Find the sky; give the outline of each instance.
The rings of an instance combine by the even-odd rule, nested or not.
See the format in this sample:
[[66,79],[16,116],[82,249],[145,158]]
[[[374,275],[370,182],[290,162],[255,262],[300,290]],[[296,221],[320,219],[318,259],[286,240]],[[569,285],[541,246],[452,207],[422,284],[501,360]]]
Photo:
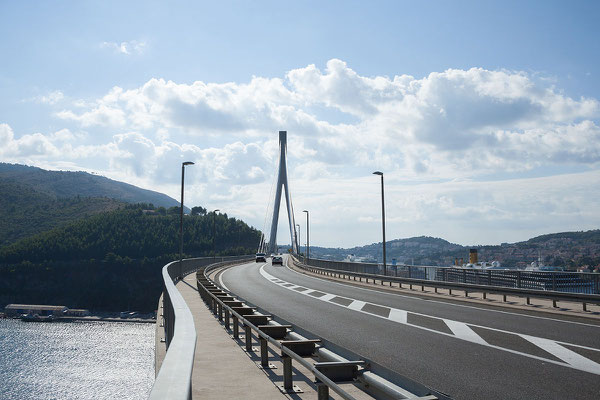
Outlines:
[[[428,235],[464,245],[496,244],[526,240],[539,234],[600,228],[600,24],[600,3],[593,1],[218,1],[62,1],[0,2],[0,161],[57,170],[87,171],[179,198],[181,161],[196,162],[186,168],[185,205],[220,210],[266,232],[278,159],[278,130],[288,131],[288,178],[302,244],[306,241],[306,209],[310,212],[310,245],[347,248],[381,241],[381,181],[374,171],[384,172],[387,240]],[[280,244],[290,243],[285,208],[282,203],[278,239]]]

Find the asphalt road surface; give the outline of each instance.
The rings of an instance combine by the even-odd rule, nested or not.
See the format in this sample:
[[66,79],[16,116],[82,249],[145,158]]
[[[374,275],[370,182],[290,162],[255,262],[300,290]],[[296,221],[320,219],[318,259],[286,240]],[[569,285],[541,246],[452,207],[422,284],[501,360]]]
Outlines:
[[458,399],[600,399],[600,324],[594,321],[556,316],[533,312],[521,313],[494,307],[461,304],[437,299],[390,293],[338,283],[304,275],[281,266],[272,266],[269,258],[267,263],[250,263],[224,270],[217,278],[226,288],[250,302],[312,333],[372,360],[396,372]]

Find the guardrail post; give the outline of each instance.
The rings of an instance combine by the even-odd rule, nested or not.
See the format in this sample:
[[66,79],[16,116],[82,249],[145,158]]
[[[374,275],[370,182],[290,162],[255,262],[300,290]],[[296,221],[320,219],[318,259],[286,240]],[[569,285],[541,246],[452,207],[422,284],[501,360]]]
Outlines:
[[488,285],[491,286],[491,272],[489,269],[487,272],[488,281]]
[[292,372],[292,358],[287,355],[282,355],[283,369],[283,374],[284,388],[286,391],[290,391],[293,389]]
[[261,337],[259,337],[260,344],[261,358],[261,365],[264,369],[269,367],[268,358],[268,349],[267,340]]
[[217,302],[218,312],[218,317],[219,321],[223,321],[223,308],[221,304]]
[[328,400],[329,398],[329,387],[326,385],[322,383],[318,383],[317,386],[318,400]]
[[557,301],[556,300],[552,300],[553,306],[553,308],[557,308]]
[[245,335],[245,347],[247,352],[251,352],[252,350],[252,343],[251,330],[250,326],[246,325],[244,325]]
[[230,314],[229,309],[225,309],[225,324],[226,330],[230,330]]
[[236,315],[234,315],[232,316],[233,322],[233,335],[234,339],[239,339],[239,323],[238,319]]
[[[410,266],[408,266],[408,277],[411,278],[412,276],[412,267]],[[411,288],[412,290],[412,287]]]
[[587,310],[587,304],[588,303],[584,302],[582,304],[583,307],[583,311],[586,312]]

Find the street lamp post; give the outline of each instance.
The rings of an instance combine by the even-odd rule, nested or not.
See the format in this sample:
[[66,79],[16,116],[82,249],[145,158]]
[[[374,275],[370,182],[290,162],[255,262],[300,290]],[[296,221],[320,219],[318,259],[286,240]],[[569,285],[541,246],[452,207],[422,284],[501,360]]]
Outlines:
[[298,224],[296,224],[297,230],[297,237],[296,235],[297,246],[298,256],[300,255],[301,249],[301,240],[300,229],[300,225]]
[[305,210],[302,211],[305,213],[306,213],[306,218],[307,220],[306,225],[307,223],[306,234],[307,238],[306,249],[306,253],[305,264],[307,259],[308,261],[310,257],[309,256],[309,211]]
[[373,174],[381,176],[381,192],[382,214],[382,221],[383,243],[383,274],[387,276],[386,255],[386,250],[385,227],[385,217],[384,194],[384,181],[383,172],[375,171]]
[[213,259],[217,258],[216,257],[216,249],[215,245],[216,233],[215,225],[216,213],[221,210],[217,209],[215,209],[213,212],[213,235],[212,239],[213,255]]
[[194,162],[188,161],[182,163],[181,187],[181,192],[180,215],[180,270],[180,275],[179,279],[183,277],[182,254],[183,256],[183,214],[184,192],[184,173],[186,165],[194,165]]

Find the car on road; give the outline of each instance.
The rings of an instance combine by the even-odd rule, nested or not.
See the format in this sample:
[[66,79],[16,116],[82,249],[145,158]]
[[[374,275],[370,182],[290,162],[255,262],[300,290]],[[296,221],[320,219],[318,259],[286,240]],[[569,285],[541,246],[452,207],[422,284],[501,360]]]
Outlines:
[[282,256],[278,255],[272,257],[272,264],[278,264],[282,265],[283,263],[283,261]]
[[256,253],[256,262],[266,262],[266,254],[264,253]]

